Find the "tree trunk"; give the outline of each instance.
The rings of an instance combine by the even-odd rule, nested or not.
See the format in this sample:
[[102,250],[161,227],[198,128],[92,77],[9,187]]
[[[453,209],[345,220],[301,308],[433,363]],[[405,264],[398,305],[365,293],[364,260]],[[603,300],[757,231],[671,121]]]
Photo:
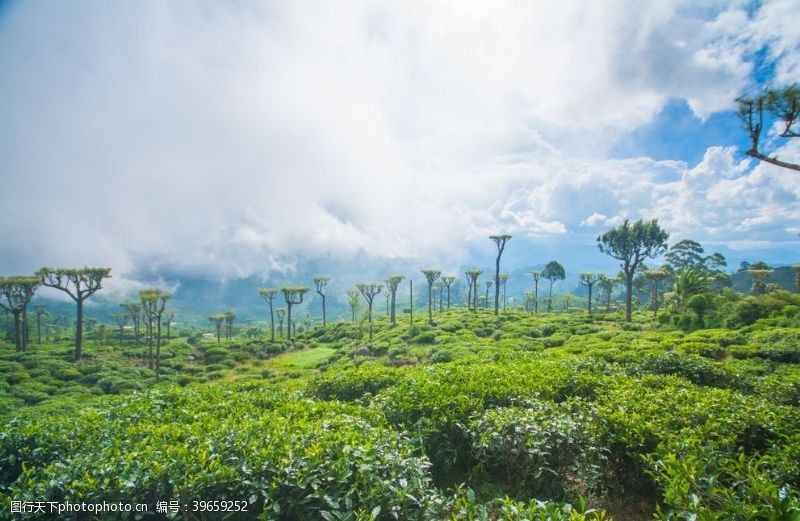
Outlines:
[[372,300],[370,300],[368,304],[369,304],[368,313],[368,319],[369,337],[369,341],[371,345],[373,332],[372,329]]
[[534,303],[534,313],[538,315],[538,280],[535,281]]
[[473,286],[472,282],[470,282],[468,291],[468,295],[467,304],[468,310],[471,310],[472,300],[472,294]]
[[156,381],[158,381],[160,377],[160,359],[161,325],[161,316],[159,315],[157,322],[156,350],[155,365]]
[[22,312],[22,325],[23,329],[22,350],[25,351],[29,342],[29,326],[27,312],[27,305],[24,305]]
[[23,351],[22,327],[21,310],[14,310],[13,312],[15,332],[15,346],[18,353]]
[[447,309],[449,310],[451,305],[450,300],[450,287],[448,284],[447,289]]
[[41,333],[41,315],[37,313],[37,338],[38,344],[42,344]]
[[325,295],[322,295],[322,301],[323,321],[323,328],[325,328],[326,324],[326,308]]
[[76,300],[77,308],[77,312],[76,335],[75,341],[74,360],[79,361],[82,355],[82,342],[83,320],[83,299],[79,298]]
[[625,272],[626,280],[626,307],[625,316],[626,321],[630,322],[632,319],[632,285],[634,270],[630,269]]
[[287,338],[290,339],[292,338],[292,319],[291,317],[292,305],[291,303],[287,303]]
[[275,340],[274,316],[272,302],[270,300],[269,305],[270,309],[271,331],[271,341],[274,342]]
[[[148,364],[148,369],[154,369],[154,362],[153,355],[154,357],[153,346],[153,325],[152,318],[148,318],[147,328],[148,338],[149,357]],[[218,337],[218,343],[219,341],[219,335]]]
[[391,291],[391,322],[392,326],[396,326],[396,289],[392,290]]
[[588,285],[589,294],[588,301],[588,314],[591,315],[592,313],[592,284]]
[[550,281],[549,293],[548,302],[548,308],[547,310],[549,314],[552,310],[552,289],[554,281]]
[[433,303],[432,296],[432,284],[429,284],[429,324],[433,325],[432,314],[432,307]]
[[498,252],[496,260],[495,287],[495,298],[494,311],[495,315],[499,315],[499,309],[500,287],[499,288],[500,280],[500,258],[502,254],[502,247]]

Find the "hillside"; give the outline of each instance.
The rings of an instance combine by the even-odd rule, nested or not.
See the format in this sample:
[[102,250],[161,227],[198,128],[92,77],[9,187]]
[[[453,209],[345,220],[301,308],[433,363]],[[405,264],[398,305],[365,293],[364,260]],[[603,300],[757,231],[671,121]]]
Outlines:
[[[162,350],[163,377],[158,384],[145,362],[145,346],[88,345],[84,362],[70,363],[68,345],[33,345],[26,354],[2,346],[2,381],[6,427],[0,435],[0,489],[6,514],[11,500],[36,500],[141,503],[175,500],[185,507],[177,518],[219,519],[210,509],[234,509],[236,519],[446,519],[644,519],[657,513],[727,519],[798,513],[800,438],[800,321],[797,296],[792,305],[743,328],[679,331],[641,314],[629,325],[618,315],[500,313],[454,309],[436,313],[433,326],[420,311],[411,330],[406,316],[393,328],[383,318],[375,319],[373,342],[367,342],[367,323],[338,323],[299,334],[293,342],[240,337],[218,343],[213,339],[174,339]],[[192,504],[197,500],[230,501],[216,504]]]

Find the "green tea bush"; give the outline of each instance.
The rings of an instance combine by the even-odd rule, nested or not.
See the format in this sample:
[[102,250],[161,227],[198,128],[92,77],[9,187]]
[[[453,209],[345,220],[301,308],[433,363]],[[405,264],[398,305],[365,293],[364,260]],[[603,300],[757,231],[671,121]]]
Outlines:
[[[240,519],[267,517],[296,519],[360,517],[425,519],[436,494],[426,470],[430,463],[416,454],[412,444],[363,408],[302,400],[266,389],[238,389],[227,386],[191,387],[180,390],[128,396],[81,412],[72,417],[19,418],[4,432],[0,455],[2,484],[16,500],[149,503],[152,507],[158,499],[173,498],[185,503],[199,498],[248,502],[248,512],[236,515]],[[190,513],[178,513],[178,519],[194,519]]]
[[470,449],[479,469],[495,481],[501,481],[514,492],[515,497],[545,497],[555,499],[576,499],[580,496],[600,495],[607,450],[602,447],[594,428],[596,412],[584,402],[571,400],[558,404],[540,400],[529,400],[519,406],[491,409],[472,419],[468,426]]

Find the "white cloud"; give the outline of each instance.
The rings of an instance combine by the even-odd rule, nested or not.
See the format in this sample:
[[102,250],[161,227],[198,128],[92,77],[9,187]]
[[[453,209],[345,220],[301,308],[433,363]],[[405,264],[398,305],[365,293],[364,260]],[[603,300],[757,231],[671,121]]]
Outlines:
[[296,2],[199,4],[137,2],[70,5],[28,2],[11,5],[0,22],[0,167],[0,269],[29,270],[44,264],[113,266],[117,274],[165,269],[239,276],[292,269],[297,258],[325,253],[458,261],[467,255],[466,244],[499,229],[541,238],[562,236],[582,226],[612,226],[627,218],[658,216],[677,230],[727,237],[740,226],[755,233],[795,216],[797,186],[758,166],[751,174],[727,152],[713,150],[693,169],[678,161],[606,160],[606,149],[622,135],[651,121],[670,98],[685,98],[699,117],[729,107],[751,72],[746,57],[759,42],[770,43],[780,71],[793,72],[797,25],[783,2],[767,3],[752,20],[735,5],[700,10],[685,2],[560,2],[554,3],[374,2],[354,1],[342,3]]

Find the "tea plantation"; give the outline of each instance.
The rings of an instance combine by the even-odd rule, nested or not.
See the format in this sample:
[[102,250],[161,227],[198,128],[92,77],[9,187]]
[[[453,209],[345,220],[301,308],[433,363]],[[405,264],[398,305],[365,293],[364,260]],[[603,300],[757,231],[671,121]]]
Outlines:
[[[764,317],[712,329],[685,328],[640,312],[627,324],[619,313],[536,314],[513,309],[496,316],[488,310],[451,309],[435,313],[433,325],[418,322],[412,331],[405,316],[395,328],[377,318],[370,344],[366,324],[337,323],[298,334],[292,342],[236,337],[228,341],[193,338],[173,339],[161,349],[161,381],[147,368],[144,345],[89,342],[82,362],[71,362],[69,344],[35,344],[22,354],[6,343],[0,347],[0,516],[4,519],[53,519],[54,513],[12,513],[12,501],[148,504],[148,513],[106,513],[106,518],[231,519],[501,519],[516,520],[649,519],[800,520],[800,298],[785,292],[760,299]],[[179,501],[179,510],[154,513],[159,501]]]

